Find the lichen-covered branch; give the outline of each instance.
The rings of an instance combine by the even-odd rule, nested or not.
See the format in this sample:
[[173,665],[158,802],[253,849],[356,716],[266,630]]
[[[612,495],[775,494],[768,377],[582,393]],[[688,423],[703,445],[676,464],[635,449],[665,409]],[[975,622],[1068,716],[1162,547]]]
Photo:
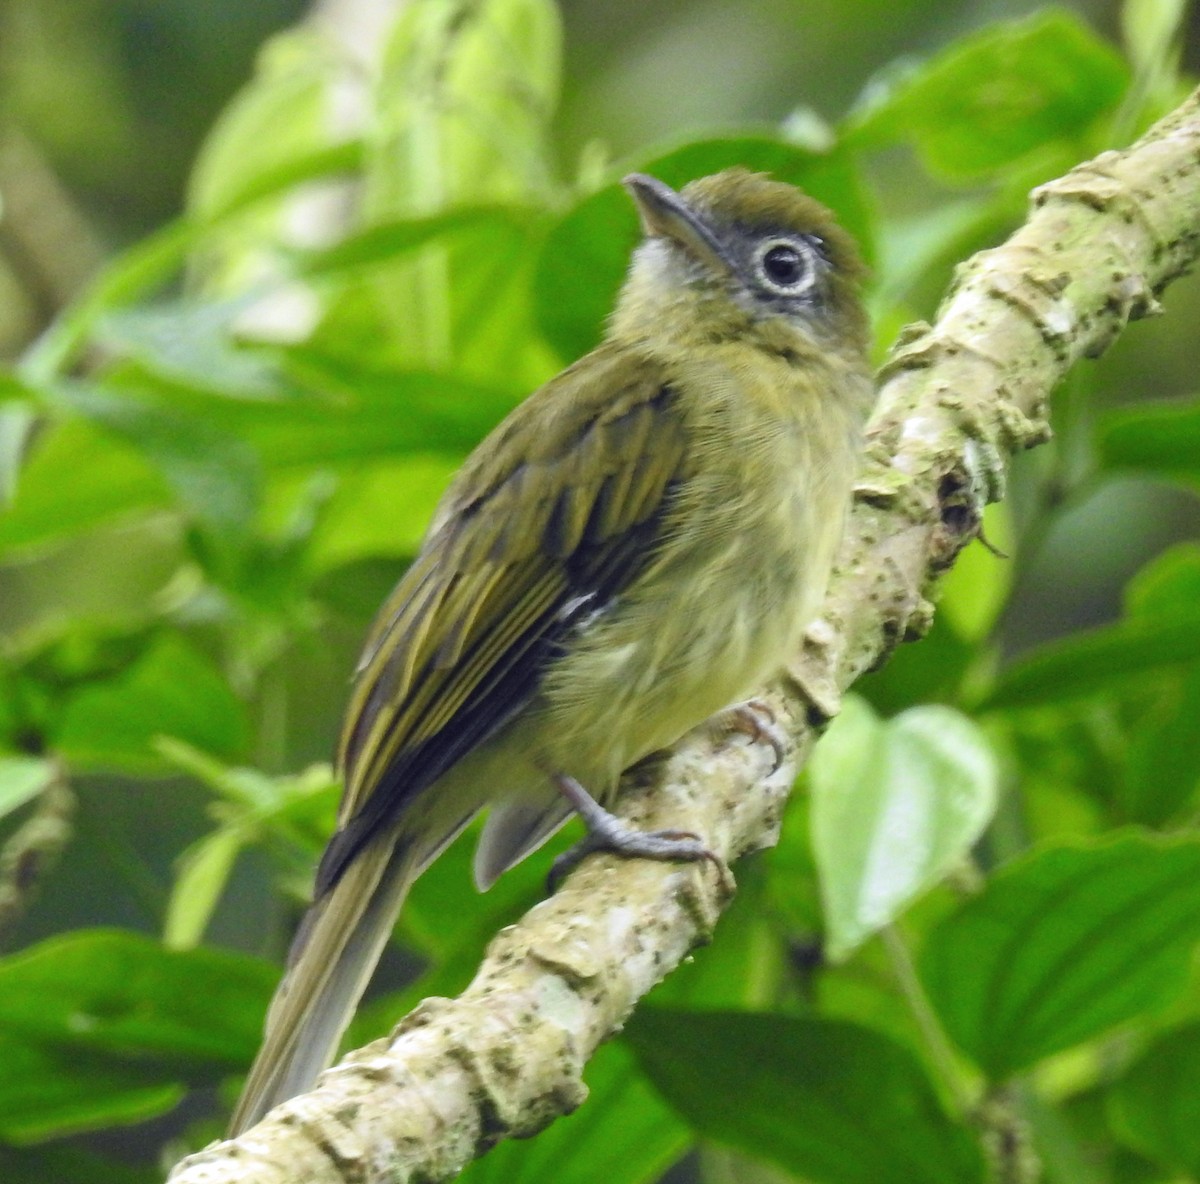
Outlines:
[[[923,634],[933,613],[924,591],[977,532],[982,501],[998,496],[1008,459],[1047,437],[1047,395],[1079,357],[1096,357],[1131,320],[1157,310],[1156,295],[1200,254],[1200,95],[1199,91],[1129,150],[1104,154],[1035,192],[1029,220],[1008,242],[965,263],[933,326],[916,326],[898,343],[881,376],[881,399],[848,538],[823,614],[783,684],[767,694],[794,746],[778,769],[768,746],[702,731],[653,770],[640,770],[622,800],[623,813],[639,825],[693,828],[726,860],[771,843],[794,772],[846,688],[902,640]],[[639,998],[709,935],[729,890],[710,864],[668,865],[595,856],[571,876],[562,890],[495,938],[473,984],[456,1000],[428,999],[388,1037],[350,1055],[310,1092],[278,1108],[252,1131],[189,1157],[173,1173],[173,1184],[352,1184],[444,1180],[501,1138],[532,1134],[583,1102],[582,1068],[597,1045],[617,1031]]]

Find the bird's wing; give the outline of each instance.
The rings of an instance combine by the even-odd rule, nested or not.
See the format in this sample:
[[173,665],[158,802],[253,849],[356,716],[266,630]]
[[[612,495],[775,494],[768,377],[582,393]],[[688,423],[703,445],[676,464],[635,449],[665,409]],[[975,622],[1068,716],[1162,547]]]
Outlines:
[[396,822],[416,796],[515,715],[534,696],[542,671],[572,630],[604,608],[633,580],[654,550],[671,493],[686,464],[684,426],[677,400],[660,366],[643,357],[601,347],[542,388],[510,415],[465,465],[444,499],[426,544],[378,616],[363,654],[339,749],[346,785],[335,835],[318,871],[317,896],[328,890],[371,835]]

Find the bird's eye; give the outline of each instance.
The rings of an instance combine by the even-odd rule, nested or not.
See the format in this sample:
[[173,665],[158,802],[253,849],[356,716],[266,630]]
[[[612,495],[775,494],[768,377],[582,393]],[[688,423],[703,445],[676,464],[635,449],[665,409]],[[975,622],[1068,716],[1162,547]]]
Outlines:
[[773,240],[762,245],[757,254],[758,271],[765,286],[776,292],[793,295],[808,288],[814,279],[810,254],[799,244],[786,240]]

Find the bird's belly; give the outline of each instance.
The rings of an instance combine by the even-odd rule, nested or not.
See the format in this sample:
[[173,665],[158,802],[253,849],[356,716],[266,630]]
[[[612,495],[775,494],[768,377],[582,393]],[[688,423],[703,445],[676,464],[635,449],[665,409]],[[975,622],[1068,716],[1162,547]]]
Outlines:
[[728,538],[720,555],[709,553],[689,564],[686,558],[644,585],[593,627],[548,674],[543,684],[542,761],[580,778],[599,796],[610,794],[623,770],[652,751],[663,748],[724,707],[745,698],[780,668],[795,648],[825,583],[806,547],[772,541],[751,530]]

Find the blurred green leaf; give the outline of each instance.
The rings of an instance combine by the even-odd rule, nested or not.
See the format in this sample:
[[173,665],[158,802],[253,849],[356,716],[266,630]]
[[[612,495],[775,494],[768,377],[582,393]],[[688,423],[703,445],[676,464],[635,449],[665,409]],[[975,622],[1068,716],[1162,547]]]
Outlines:
[[107,1156],[76,1147],[66,1146],[52,1146],[24,1149],[0,1148],[0,1178],[8,1184],[44,1184],[48,1181],[75,1184],[158,1184],[162,1175],[157,1167],[134,1167]]
[[1052,1054],[1097,1036],[1120,1023],[1164,1006],[1183,989],[1195,944],[1200,938],[1200,840],[1159,842],[1132,832],[1100,845],[1043,849],[1008,865],[993,875],[985,891],[937,926],[927,940],[919,963],[923,982],[948,1034],[996,1082]]
[[982,1156],[971,1136],[943,1112],[917,1060],[904,1047],[872,1031],[849,1024],[764,1013],[675,1011],[643,1007],[636,1012],[623,1034],[652,1083],[701,1137],[716,1139],[780,1165],[814,1184],[966,1184],[984,1180]]
[[21,380],[19,376],[5,367],[0,366],[0,405],[11,402],[22,403],[28,403],[36,400],[36,391]]
[[[947,269],[990,230],[996,235],[1011,222],[1006,200],[989,195],[961,198],[912,215],[887,217],[881,224],[871,303],[875,321],[879,322],[879,312],[901,315],[904,320],[912,320],[911,306],[905,302],[919,283],[929,281],[935,267],[941,265]],[[984,512],[1001,510],[1006,503],[994,503]],[[876,323],[877,341],[884,326]],[[959,569],[957,562],[950,575]]]
[[172,950],[187,950],[196,947],[201,941],[237,858],[247,840],[245,829],[236,825],[219,828],[190,846],[180,855],[177,863],[178,869],[163,928],[163,945]]
[[291,775],[272,777],[251,768],[229,766],[177,739],[160,737],[153,746],[170,765],[196,778],[220,798],[211,811],[220,822],[215,830],[189,846],[180,857],[163,928],[163,944],[172,949],[191,949],[201,941],[238,856],[247,844],[278,835],[302,850],[311,849],[314,857],[334,829],[335,801],[340,786],[328,765],[318,764]]
[[561,18],[552,0],[482,0],[468,9],[439,3],[407,5],[392,26],[384,50],[372,121],[376,131],[366,169],[369,211],[374,218],[430,212],[435,205],[522,198],[551,190],[547,129],[557,102],[561,67]]
[[[404,6],[385,41],[371,117],[372,133],[364,166],[361,209],[368,225],[431,215],[456,207],[495,203],[546,204],[556,196],[548,142],[549,122],[557,101],[561,51],[560,16],[552,0],[486,0],[468,7],[431,3]],[[472,244],[442,242],[377,274],[371,287],[358,290],[352,304],[342,300],[322,329],[323,341],[373,339],[386,362],[441,370],[453,361],[467,372],[486,378],[508,375],[529,386],[546,376],[540,349],[528,331],[528,279],[531,263],[524,236],[494,232]]]
[[960,686],[978,652],[960,636],[947,614],[937,613],[931,630],[918,645],[902,645],[881,669],[867,673],[855,684],[855,693],[867,699],[883,715],[894,715],[917,702],[955,702],[960,694]]
[[[426,532],[435,509],[458,467],[461,459],[457,456],[411,456],[399,461],[369,462],[349,467],[338,476],[337,486],[319,517],[308,543],[307,558],[310,571],[323,572],[378,556],[413,557]],[[385,595],[399,573],[394,569],[382,591]],[[383,598],[378,595],[368,607],[371,615]]]
[[[970,642],[977,642],[988,636],[1007,602],[1012,582],[1014,565],[977,540],[961,552],[950,570],[942,579],[939,612],[948,614],[959,636]],[[1010,510],[1007,503],[995,503],[985,507],[982,532],[992,546],[1007,556],[1016,548]]]
[[136,662],[115,678],[80,689],[68,698],[54,741],[56,748],[70,761],[89,767],[113,767],[144,774],[162,771],[163,763],[153,746],[159,736],[174,737],[223,757],[234,758],[244,749],[248,732],[244,708],[212,664],[178,635],[162,635]]
[[347,172],[360,160],[361,146],[352,143],[318,151],[263,174],[207,219],[180,219],[159,229],[112,260],[79,300],[63,314],[22,360],[20,375],[37,389],[64,370],[100,320],[116,309],[129,304],[155,290],[180,269],[187,255],[228,218],[235,217],[255,202],[305,181]]
[[1188,88],[1186,81],[1180,79],[1180,62],[1189,6],[1186,0],[1123,0],[1120,10],[1123,41],[1134,72],[1134,80],[1124,106],[1125,126],[1121,127],[1122,142],[1180,101]]
[[53,762],[42,758],[18,756],[0,756],[0,819],[40,795],[54,780],[56,773]]
[[1129,618],[1118,624],[1076,634],[1042,645],[1004,670],[990,693],[978,705],[978,710],[1017,709],[1092,696],[1124,685],[1132,678],[1152,672],[1179,667],[1200,658],[1200,609],[1195,608],[1171,617]]
[[[1121,802],[1130,820],[1160,826],[1191,806],[1200,778],[1200,664],[1183,667],[1175,678],[1165,679],[1142,717],[1129,730],[1125,779],[1121,791]],[[1200,544],[1182,543],[1170,548],[1139,571],[1125,589],[1126,610],[1131,619],[1154,620],[1189,613],[1200,603]]]
[[262,1010],[276,983],[278,968],[260,960],[220,950],[168,951],[142,935],[98,928],[62,934],[0,960],[0,1033],[12,1038],[91,1050],[120,1060],[153,1059],[179,1073],[203,1072],[208,1079],[246,1064],[260,1043]]
[[173,953],[138,935],[106,930],[67,933],[0,961],[0,1136],[10,1141],[26,1142],[72,1131],[144,1119],[173,1107],[189,1084],[214,1083],[250,1060],[259,1041],[263,1011],[277,978],[276,968],[244,956],[209,950]]
[[414,454],[464,455],[517,403],[520,392],[448,374],[401,370],[359,361],[352,362],[302,346],[283,350],[280,358],[291,388],[287,395],[272,400],[228,398],[195,387],[124,373],[121,381],[150,407],[162,406],[167,413],[208,424],[210,430],[247,444],[268,470],[309,466],[333,467]]
[[1017,22],[993,25],[959,41],[893,82],[876,85],[847,123],[847,142],[855,148],[874,147],[899,140],[912,141],[930,169],[954,180],[975,180],[991,175],[1027,155],[1057,145],[1074,158],[1087,150],[1086,137],[1100,119],[1114,112],[1129,82],[1129,71],[1117,52],[1072,13],[1051,9]]
[[1131,617],[1169,616],[1188,611],[1200,603],[1200,543],[1184,542],[1169,548],[1142,568],[1129,582],[1125,595],[1126,610]]
[[63,398],[73,411],[126,440],[161,471],[184,509],[200,523],[212,528],[213,537],[228,548],[246,535],[254,517],[260,496],[261,475],[257,454],[244,442],[237,439],[206,418],[187,414],[183,409],[154,405],[120,391],[116,384],[105,386],[75,384],[63,389]]
[[1200,783],[1200,664],[1182,676],[1178,684],[1157,697],[1144,720],[1139,721],[1129,738],[1126,776],[1122,794],[1122,804],[1130,820],[1160,827],[1190,808]]
[[[233,336],[233,324],[247,301],[206,302],[180,300],[118,310],[106,316],[98,326],[97,338],[111,355],[134,360],[149,370],[171,381],[188,384],[231,398],[266,399],[278,396],[279,383],[273,358],[267,352],[240,347]],[[120,372],[109,369],[105,386],[120,387]]]
[[1110,1097],[1116,1127],[1125,1141],[1154,1160],[1192,1179],[1200,1177],[1200,1022],[1169,1030],[1157,1039],[1113,1087]]
[[585,1070],[588,1099],[575,1113],[557,1120],[533,1140],[506,1140],[469,1166],[459,1178],[466,1184],[540,1184],[552,1180],[557,1184],[652,1184],[686,1150],[691,1134],[642,1076],[629,1051],[618,1042],[600,1047]]
[[162,1080],[166,1075],[138,1062],[124,1062],[86,1049],[62,1047],[53,1042],[31,1042],[7,1035],[0,1020],[0,1140],[20,1147],[50,1138],[144,1121],[170,1111],[183,1099],[187,1088],[182,1080]]
[[33,399],[13,398],[6,403],[0,398],[0,510],[7,510],[16,492],[21,471],[28,445],[37,425],[36,403]]
[[[629,197],[616,182],[583,199],[554,226],[543,243],[535,281],[535,313],[542,332],[563,358],[572,359],[592,349],[599,340],[638,238],[638,220]],[[843,226],[853,234],[869,257],[872,252],[872,219],[853,159],[843,153],[818,154],[778,139],[751,135],[698,141],[638,163],[636,167],[675,187],[735,165],[771,173],[776,179],[799,185],[835,210]]]
[[297,273],[306,278],[319,278],[350,269],[371,267],[392,261],[435,240],[446,240],[463,234],[482,239],[517,232],[525,233],[536,218],[534,212],[520,210],[515,207],[467,207],[453,209],[432,216],[401,219],[377,224],[349,236],[333,246],[297,256]]
[[962,714],[943,706],[914,707],[889,721],[880,720],[863,700],[850,696],[815,751],[810,763],[812,840],[819,873],[828,932],[827,951],[834,962],[845,958],[862,942],[892,921],[911,901],[960,863],[992,817],[997,801],[998,772],[992,750],[978,728]]
[[134,447],[110,433],[78,420],[49,425],[37,440],[22,470],[14,502],[0,516],[0,556],[43,548],[107,523],[139,512],[164,508],[171,503],[170,489],[162,474]]
[[1137,406],[1107,412],[1099,419],[1096,442],[1098,462],[1103,469],[1111,471],[1140,471],[1156,477],[1181,481],[1193,488],[1200,484],[1200,399]]
[[367,359],[376,367],[447,371],[524,391],[552,374],[555,367],[532,325],[529,292],[543,220],[523,207],[462,211],[381,224],[378,230],[368,229],[356,240],[317,259],[312,266],[329,268],[328,278],[318,285],[325,312],[307,344],[314,350],[352,365]]
[[[254,76],[228,104],[206,139],[194,165],[189,184],[188,202],[191,213],[206,221],[247,206],[249,194],[268,195],[292,188],[295,182],[278,184],[279,175],[296,169],[299,163],[348,146],[340,140],[336,115],[337,88],[346,67],[317,29],[302,27],[276,35],[261,49]],[[307,169],[294,180],[306,179],[313,174]]]
[[358,462],[368,458],[381,458],[414,453],[466,454],[517,402],[517,393],[447,375],[353,365],[308,350],[289,351],[288,363],[305,382],[329,392],[327,398],[300,398],[278,409],[274,416],[250,409],[244,420],[248,437],[258,445],[269,464]]

